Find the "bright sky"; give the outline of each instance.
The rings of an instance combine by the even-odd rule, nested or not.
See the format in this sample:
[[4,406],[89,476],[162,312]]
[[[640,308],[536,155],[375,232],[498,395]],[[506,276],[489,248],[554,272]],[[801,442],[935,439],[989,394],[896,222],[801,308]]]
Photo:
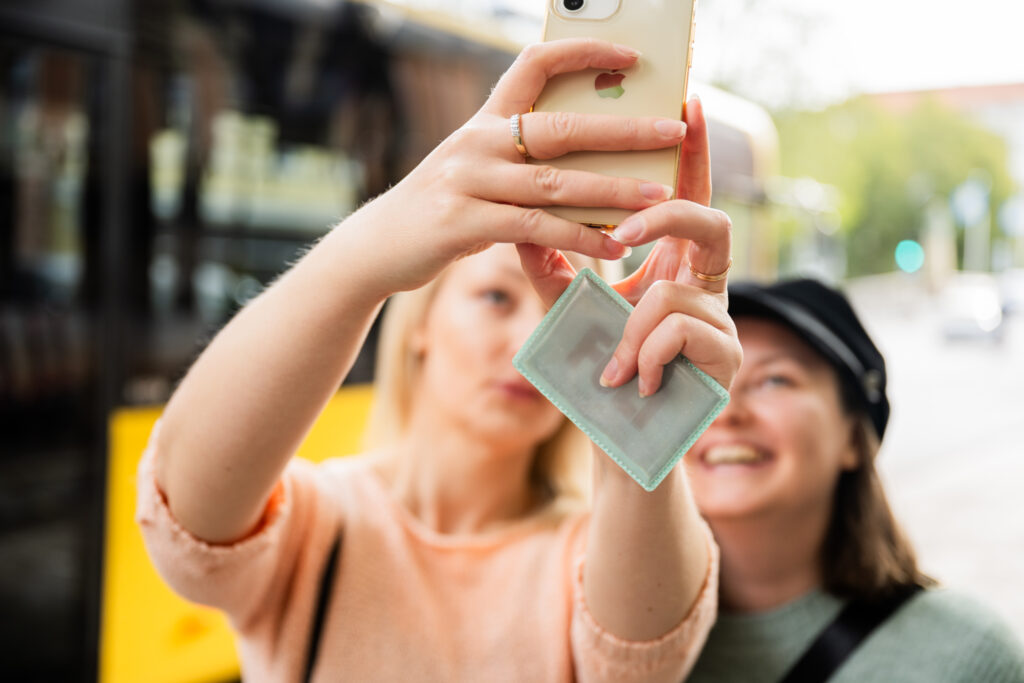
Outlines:
[[[815,104],[843,98],[853,93],[1013,82],[1024,82],[1024,0],[699,0],[697,41],[693,64],[695,77],[706,82],[723,82],[742,95],[770,104],[798,103]],[[541,17],[549,0],[490,0],[492,6]],[[411,4],[443,6],[458,14],[487,6],[486,0],[399,0]]]
[[1024,82],[1024,49],[1021,32],[1024,27],[1024,0],[730,0],[700,0],[694,69],[697,79],[733,81],[745,95],[770,102],[779,100],[826,101],[853,93],[1013,82]]

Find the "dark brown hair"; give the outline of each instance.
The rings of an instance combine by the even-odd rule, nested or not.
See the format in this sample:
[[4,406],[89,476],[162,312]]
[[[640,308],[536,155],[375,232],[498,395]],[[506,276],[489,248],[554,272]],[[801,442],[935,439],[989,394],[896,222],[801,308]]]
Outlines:
[[936,581],[919,570],[914,549],[894,518],[875,465],[880,442],[872,422],[861,408],[856,394],[839,378],[843,409],[855,419],[853,438],[859,461],[858,468],[841,473],[836,487],[831,518],[821,552],[823,587],[827,592],[840,597],[869,600],[880,599],[908,585],[933,586]]

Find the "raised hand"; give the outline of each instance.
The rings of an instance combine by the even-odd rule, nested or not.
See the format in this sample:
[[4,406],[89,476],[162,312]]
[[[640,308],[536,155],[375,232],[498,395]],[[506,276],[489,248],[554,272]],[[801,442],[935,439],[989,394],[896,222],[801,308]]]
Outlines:
[[580,150],[608,151],[657,149],[679,145],[686,129],[679,121],[655,118],[628,118],[560,113],[527,113],[549,79],[557,74],[589,68],[622,69],[637,61],[637,53],[630,48],[596,40],[572,39],[527,47],[498,83],[488,101],[474,117],[442,143],[401,183],[366,207],[375,233],[386,239],[389,263],[393,263],[391,289],[408,289],[426,282],[454,259],[480,250],[495,242],[530,243],[606,259],[620,258],[626,251],[622,244],[602,233],[552,215],[537,207],[552,205],[617,207],[638,211],[663,203],[670,194],[664,186],[639,179],[618,178],[527,163],[513,142],[509,118],[519,113],[522,137],[533,159],[545,160]]
[[[728,389],[742,357],[733,322],[727,312],[726,277],[731,261],[731,223],[724,213],[708,208],[711,195],[710,160],[706,121],[699,100],[693,99],[687,105],[687,130],[680,157],[678,198],[637,212],[614,230],[615,238],[630,246],[656,241],[652,251],[634,274],[612,286],[636,307],[627,324],[624,335],[601,379],[608,386],[620,386],[639,372],[640,394],[650,395],[660,386],[663,367],[680,352]],[[574,278],[576,272],[564,255],[554,249],[533,244],[519,244],[519,252],[524,269],[547,304],[551,305]]]

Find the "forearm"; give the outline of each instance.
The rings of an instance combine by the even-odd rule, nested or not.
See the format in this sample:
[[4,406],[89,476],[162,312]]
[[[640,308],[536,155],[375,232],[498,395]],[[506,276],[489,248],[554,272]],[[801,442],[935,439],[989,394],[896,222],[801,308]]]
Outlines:
[[179,522],[196,536],[216,543],[237,540],[257,523],[266,498],[285,465],[351,367],[375,315],[387,293],[375,281],[370,265],[375,261],[364,229],[344,223],[316,246],[299,263],[234,317],[196,361],[166,407],[158,440],[157,480]]
[[595,448],[595,480],[594,501],[583,577],[586,603],[597,621],[608,631],[625,640],[640,641],[652,640],[669,632],[685,618],[696,600],[705,581],[709,562],[709,552],[703,524],[692,498],[684,471],[677,466],[653,493],[645,491],[606,456]]

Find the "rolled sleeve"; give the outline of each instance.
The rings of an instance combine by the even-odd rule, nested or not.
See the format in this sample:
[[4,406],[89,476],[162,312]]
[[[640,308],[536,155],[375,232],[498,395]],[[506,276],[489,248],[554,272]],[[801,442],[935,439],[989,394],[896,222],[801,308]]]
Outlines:
[[304,536],[310,531],[313,504],[302,500],[314,491],[304,491],[301,467],[289,465],[268,501],[260,526],[243,540],[228,544],[211,544],[190,534],[173,516],[166,499],[156,483],[155,466],[158,455],[155,448],[158,425],[154,430],[139,465],[136,520],[140,527],[145,545],[152,562],[163,579],[174,591],[187,600],[224,610],[236,625],[242,624],[258,610],[273,602],[267,592],[292,570]]
[[603,629],[593,616],[585,602],[583,586],[583,562],[578,564],[574,577],[574,604],[571,633],[577,677],[582,683],[641,681],[665,681],[675,683],[684,680],[694,666],[717,615],[719,551],[709,531],[705,526],[709,547],[709,565],[703,586],[689,613],[673,630],[654,640],[641,642],[624,640]]

